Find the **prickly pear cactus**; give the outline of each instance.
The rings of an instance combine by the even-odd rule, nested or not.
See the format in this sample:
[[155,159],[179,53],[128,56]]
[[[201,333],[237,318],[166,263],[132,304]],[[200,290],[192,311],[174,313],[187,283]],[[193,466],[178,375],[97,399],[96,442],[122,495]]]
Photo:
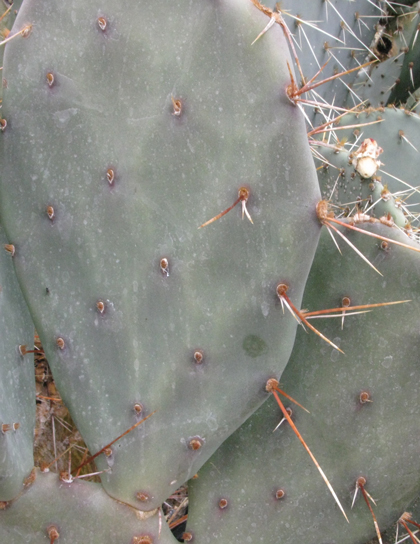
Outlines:
[[[411,235],[418,226],[418,214],[420,203],[420,194],[416,184],[413,168],[419,161],[420,138],[420,120],[418,116],[404,110],[391,108],[382,108],[347,114],[339,123],[341,129],[339,133],[346,145],[331,138],[329,149],[324,147],[321,141],[313,140],[313,145],[318,149],[321,167],[318,171],[318,177],[323,197],[330,200],[347,215],[357,206],[361,212],[368,213],[378,218],[386,216]],[[375,156],[367,159],[369,171],[368,175],[362,176],[361,163],[358,158],[365,141],[369,142]]]
[[[26,352],[32,350],[34,327],[14,272],[11,253],[3,250],[0,254],[0,501],[8,501],[14,498],[22,491],[25,480],[30,477],[34,462],[33,455],[33,437],[35,422],[35,397],[33,364],[33,354]],[[0,238],[3,246],[7,241],[3,229],[0,229]]]
[[[327,78],[345,70],[356,68],[368,60],[369,54],[376,57],[369,47],[360,47],[361,44],[370,44],[374,41],[375,33],[373,26],[364,22],[379,15],[378,7],[375,3],[364,0],[345,2],[338,0],[314,0],[309,2],[305,0],[285,0],[276,4],[279,10],[295,37],[296,49],[305,79],[310,79],[323,67],[322,77]],[[317,91],[324,97],[335,96],[336,101],[340,104],[346,102],[347,96],[354,106],[359,102],[358,96],[352,88],[352,84],[356,78],[358,72],[354,71],[342,78],[330,81]]]
[[418,40],[418,36],[419,28],[417,23],[417,27],[414,28],[412,34],[405,52],[400,75],[393,88],[388,99],[389,103],[395,103],[399,105],[406,102],[410,95],[416,91],[420,86],[420,65],[419,61],[420,49],[420,40]]
[[[419,415],[416,317],[419,303],[418,189],[416,180],[420,141],[416,97],[419,3],[370,0],[284,1],[271,9],[256,0],[201,0],[104,2],[24,0],[5,48],[0,136],[0,215],[9,270],[12,263],[46,353],[57,386],[96,463],[102,485],[79,481],[87,475],[70,465],[58,476],[32,472],[33,375],[25,374],[24,387],[19,372],[29,360],[28,349],[32,333],[18,342],[9,332],[15,355],[2,364],[14,392],[5,389],[0,406],[8,418],[0,436],[0,470],[11,479],[0,480],[0,538],[9,542],[91,542],[116,541],[144,544],[173,541],[159,508],[191,475],[189,521],[184,541],[233,543],[245,541],[360,544],[398,523],[420,489],[416,434]],[[294,407],[292,417],[332,484],[342,506],[337,505],[286,420],[272,433],[282,416],[265,385],[281,377],[283,388],[312,411],[306,415]],[[368,108],[387,101],[398,80],[405,110]],[[350,306],[406,300],[411,300],[354,317]],[[331,307],[338,319],[317,320],[318,336],[307,311]],[[65,450],[62,443],[47,460],[51,470],[60,470],[53,460]],[[358,227],[383,236],[378,240],[355,232]],[[79,448],[84,470],[94,460]],[[299,321],[310,331],[295,336]],[[13,427],[15,412],[26,428]],[[16,310],[4,307],[4,323]],[[407,243],[417,254],[391,242]]]
[[378,62],[365,69],[358,72],[354,84],[354,89],[361,100],[365,101],[365,105],[374,107],[383,106],[388,103],[395,103],[390,97],[398,83],[404,58],[409,49],[409,45],[417,31],[418,21],[418,2],[411,2],[412,5],[403,5],[403,3],[389,4],[383,7],[387,10],[386,16],[379,19],[375,26],[375,38],[371,45],[372,53],[369,57],[373,60],[376,56]]
[[149,516],[140,516],[138,511],[112,499],[106,494],[100,485],[90,482],[76,481],[71,484],[60,481],[56,474],[45,474],[37,473],[35,480],[19,500],[6,507],[1,513],[0,536],[3,542],[45,542],[70,544],[86,542],[111,544],[116,542],[136,544],[173,544],[177,542],[172,535],[166,524],[161,522],[159,513],[155,511]]
[[[230,0],[224,3],[179,1],[169,14],[167,2],[130,2],[130,8],[110,2],[38,2],[27,0],[20,12],[15,27],[26,31],[7,46],[5,57],[3,119],[8,123],[1,136],[1,212],[8,238],[15,247],[14,264],[57,384],[77,426],[92,452],[98,451],[150,413],[154,415],[97,459],[103,484],[110,495],[136,507],[151,511],[195,472],[215,450],[267,397],[263,387],[268,376],[282,374],[293,346],[297,321],[281,312],[275,290],[279,280],[291,282],[291,297],[299,304],[320,231],[314,210],[320,196],[301,113],[285,94],[289,79],[287,46],[280,26],[251,46],[267,19],[249,2]],[[197,228],[236,202],[234,209],[208,226]],[[166,13],[162,25],[157,13]]]
[[[372,505],[379,528],[384,530],[398,519],[410,501],[418,495],[420,468],[416,432],[420,410],[417,394],[419,380],[417,322],[408,317],[419,313],[420,254],[392,245],[385,251],[376,240],[360,234],[350,236],[367,257],[379,267],[387,281],[349,255],[339,255],[328,233],[324,230],[302,301],[306,309],[341,307],[343,297],[348,297],[353,305],[410,299],[409,303],[375,309],[364,315],[344,315],[324,321],[318,328],[346,353],[341,354],[314,334],[299,330],[291,359],[282,377],[282,389],[310,410],[308,415],[285,399],[285,403],[293,410],[292,418],[334,488],[349,518],[349,525],[337,506],[308,455],[286,421],[273,433],[283,416],[273,398],[266,403],[235,433],[227,440],[190,484],[190,507],[187,533],[198,543],[256,541],[270,543],[299,541],[315,544],[320,542],[363,543],[376,534],[373,518],[359,490],[352,508],[358,477],[366,478],[365,489],[377,503]],[[408,239],[404,234],[384,225],[362,225],[365,229],[404,242]]]

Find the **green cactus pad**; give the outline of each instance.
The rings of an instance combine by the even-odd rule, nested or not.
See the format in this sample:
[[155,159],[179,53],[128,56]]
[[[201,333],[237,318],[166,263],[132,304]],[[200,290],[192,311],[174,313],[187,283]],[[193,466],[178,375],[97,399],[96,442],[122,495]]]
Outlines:
[[[420,310],[420,254],[390,244],[388,250],[381,249],[380,242],[367,236],[352,233],[348,236],[382,272],[385,278],[373,277],[367,267],[361,266],[359,257],[347,251],[341,257],[328,235],[324,231],[303,298],[303,307],[313,310],[342,306],[342,297],[349,296],[352,305],[411,299],[410,303],[378,308],[367,314],[345,317],[342,330],[341,318],[311,320],[312,324],[346,352],[341,354],[313,333],[300,330],[291,359],[281,379],[280,387],[309,410],[309,415],[285,399],[283,403],[293,409],[292,419],[333,486],[349,518],[347,523],[305,450],[286,421],[273,433],[275,427],[283,417],[273,398],[263,405],[238,431],[234,433],[199,472],[197,479],[190,482],[190,504],[187,530],[198,544],[213,542],[263,542],[267,544],[304,542],[308,544],[331,543],[360,544],[375,536],[373,520],[360,492],[353,508],[351,506],[357,477],[366,477],[366,491],[375,499],[377,506],[372,505],[380,528],[384,530],[402,514],[411,500],[417,496],[420,483],[420,463],[417,433],[420,410],[418,391],[420,372],[418,360],[419,332],[417,316]],[[419,247],[402,233],[383,225],[362,226],[368,230]]]
[[33,439],[35,423],[35,390],[33,354],[25,354],[25,348],[32,350],[34,335],[34,327],[15,275],[11,254],[3,248],[7,241],[3,229],[0,228],[0,501],[8,501],[17,496],[22,490],[24,481],[30,474],[34,464],[33,455]]
[[398,105],[407,101],[409,97],[420,85],[420,41],[418,38],[419,29],[418,24],[418,16],[416,17],[412,17],[416,22],[407,47],[404,56],[400,75],[389,96],[388,103],[392,104],[394,103]]
[[173,544],[177,542],[170,531],[165,521],[160,519],[158,511],[147,517],[142,513],[109,497],[104,491],[100,484],[78,480],[70,484],[62,482],[56,474],[47,474],[37,473],[36,480],[19,499],[7,505],[3,504],[0,513],[0,537],[2,542],[10,544],[19,544],[26,542],[43,544],[47,542],[56,542],[62,544]]
[[[374,64],[365,70],[358,73],[353,88],[366,106],[376,107],[383,106],[388,102],[390,95],[400,76],[405,51],[417,29],[418,19],[413,8],[407,2],[405,6],[398,2],[394,4],[388,3],[386,7],[388,13],[387,17],[378,18],[375,27],[376,31],[374,43],[376,42],[375,51],[380,62]],[[353,102],[348,101],[349,106],[354,106]]]
[[[150,510],[157,506],[200,467],[222,442],[267,398],[263,387],[268,376],[281,374],[290,355],[297,327],[294,318],[282,314],[275,287],[280,280],[293,283],[290,296],[299,304],[320,231],[314,210],[320,195],[300,110],[288,100],[285,90],[289,82],[287,44],[278,25],[251,47],[267,18],[250,3],[239,0],[219,2],[181,0],[170,7],[166,1],[117,3],[110,1],[28,2],[20,10],[16,30],[32,24],[29,36],[14,40],[7,46],[3,75],[6,81],[2,112],[8,124],[1,136],[1,207],[7,234],[16,246],[15,265],[58,388],[92,454],[98,451],[154,410],[154,416],[114,445],[110,458],[97,458],[105,490],[122,501]],[[250,189],[247,210],[254,222],[241,218],[241,202],[227,214],[201,230],[199,226],[236,202],[241,186]]]
[[[375,35],[374,27],[377,19],[386,12],[373,3],[365,0],[357,0],[352,2],[313,0],[285,0],[277,3],[285,21],[295,38],[295,46],[305,79],[309,81],[327,61],[328,62],[317,80],[326,79],[345,70],[355,68],[366,62],[371,51],[370,47]],[[345,104],[347,96],[354,105],[359,103],[357,92],[352,89],[352,85],[358,74],[357,70],[347,75],[329,82],[316,89],[316,95],[304,97],[320,102],[317,96],[326,97],[334,96],[334,103],[341,106]],[[317,116],[318,121],[322,116]]]
[[[329,147],[313,142],[316,148],[324,158],[323,167],[317,171],[323,196],[344,209],[352,209],[358,200],[361,211],[368,209],[370,214],[380,217],[389,213],[398,226],[403,227],[410,223],[417,228],[418,221],[417,217],[420,210],[420,195],[417,179],[417,165],[419,160],[420,140],[420,120],[418,116],[405,111],[392,108],[375,110],[370,109],[357,113],[350,113],[340,120],[339,127],[349,126],[349,130],[338,130],[335,135],[345,142],[345,147],[330,135]],[[384,150],[378,157],[382,163],[373,177],[369,179],[362,179],[352,163],[352,157],[366,138],[372,138]],[[387,197],[380,198],[385,188]]]

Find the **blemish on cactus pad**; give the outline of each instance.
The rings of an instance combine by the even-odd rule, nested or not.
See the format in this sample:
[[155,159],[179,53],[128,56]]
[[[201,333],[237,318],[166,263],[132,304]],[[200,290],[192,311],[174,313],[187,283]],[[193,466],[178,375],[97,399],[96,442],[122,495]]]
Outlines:
[[253,358],[256,358],[267,353],[268,351],[268,347],[266,343],[263,339],[258,336],[250,334],[250,335],[246,336],[243,342],[242,346],[247,355]]

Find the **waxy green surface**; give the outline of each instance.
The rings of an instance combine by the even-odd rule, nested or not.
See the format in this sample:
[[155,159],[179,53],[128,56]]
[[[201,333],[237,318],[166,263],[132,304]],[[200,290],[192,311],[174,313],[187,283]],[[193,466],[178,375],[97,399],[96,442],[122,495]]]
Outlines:
[[[279,26],[251,47],[267,18],[249,2],[176,1],[130,2],[120,6],[110,1],[37,2],[28,0],[19,14],[16,30],[32,24],[30,36],[13,40],[7,47],[3,75],[6,81],[2,112],[9,125],[1,136],[1,210],[9,239],[16,245],[16,269],[59,390],[92,454],[99,450],[155,409],[153,416],[114,446],[111,458],[98,457],[104,487],[114,497],[147,510],[155,508],[199,468],[214,451],[267,397],[263,387],[268,376],[282,374],[293,345],[297,322],[289,315],[283,316],[275,289],[279,281],[293,282],[289,295],[299,304],[320,231],[314,210],[320,195],[300,110],[289,101],[284,90],[289,83],[287,44]],[[247,208],[255,224],[241,217],[241,203],[216,222],[200,230],[199,226],[233,204],[244,185],[250,192]],[[193,436],[201,439],[202,448],[191,450]],[[174,101],[181,101],[181,115],[174,115]],[[193,356],[197,350],[205,355],[198,365]],[[159,265],[167,258],[169,275]],[[138,493],[149,498],[139,505]],[[136,414],[135,405],[142,404],[142,414]]]
[[23,488],[23,482],[30,474],[33,467],[33,441],[35,422],[35,388],[33,354],[20,355],[19,346],[23,345],[29,350],[33,350],[34,327],[15,274],[11,255],[2,248],[8,241],[3,230],[0,227],[0,501],[7,501],[16,497]]
[[[380,529],[384,530],[398,519],[418,493],[420,471],[417,434],[420,409],[418,398],[420,378],[418,351],[420,341],[417,316],[420,308],[420,254],[393,245],[385,252],[377,240],[361,234],[345,233],[381,271],[385,277],[380,277],[349,249],[343,248],[343,256],[339,254],[328,233],[324,230],[303,298],[303,307],[311,311],[339,307],[344,296],[349,297],[352,305],[366,304],[411,299],[409,303],[379,308],[361,315],[346,315],[342,329],[342,318],[315,319],[310,322],[346,353],[341,354],[312,332],[299,331],[291,358],[281,378],[280,387],[309,410],[310,415],[283,398],[284,405],[293,409],[292,419],[331,483],[349,519],[347,523],[317,470],[287,422],[272,432],[283,417],[274,399],[270,399],[236,432],[218,450],[189,485],[189,514],[187,530],[193,534],[195,543],[263,542],[267,544],[304,542],[308,544],[330,543],[361,544],[376,536],[373,520],[360,492],[352,509],[357,477],[365,476],[366,490],[375,500],[373,507]],[[363,225],[367,230],[420,247],[400,232],[383,225]],[[360,403],[361,392],[367,392],[370,402]],[[276,499],[276,491],[282,489],[285,494],[282,499]],[[220,508],[220,499],[227,500],[227,508]]]

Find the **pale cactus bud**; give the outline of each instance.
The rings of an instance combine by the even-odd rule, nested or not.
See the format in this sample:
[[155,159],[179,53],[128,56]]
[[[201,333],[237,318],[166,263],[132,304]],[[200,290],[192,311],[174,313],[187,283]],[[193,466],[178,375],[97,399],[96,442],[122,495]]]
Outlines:
[[364,178],[370,178],[375,174],[382,163],[378,159],[379,156],[383,151],[376,141],[367,137],[357,151],[352,154],[352,163],[356,171]]

